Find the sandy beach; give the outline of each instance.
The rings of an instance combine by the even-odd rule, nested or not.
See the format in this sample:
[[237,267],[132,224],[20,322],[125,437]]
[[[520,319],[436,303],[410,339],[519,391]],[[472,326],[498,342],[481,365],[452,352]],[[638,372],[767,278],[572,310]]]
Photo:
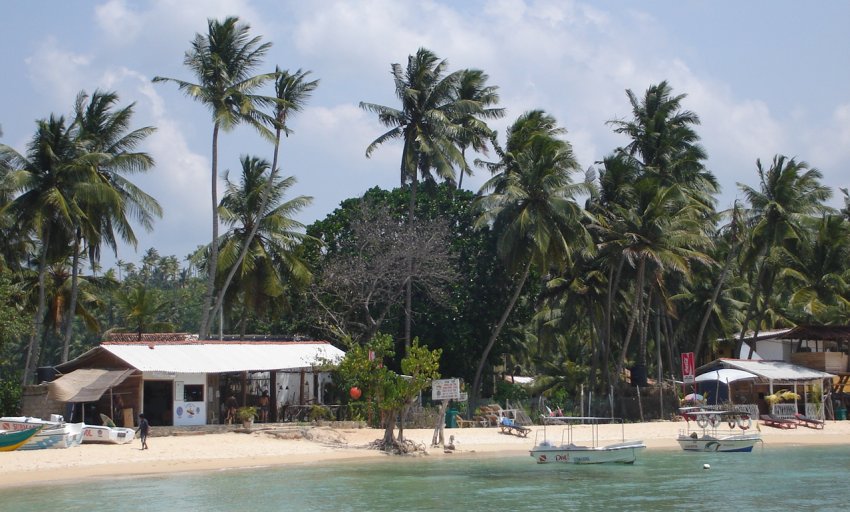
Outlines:
[[[88,478],[108,478],[181,472],[187,472],[352,460],[380,460],[388,455],[368,447],[369,443],[382,437],[383,430],[279,425],[242,432],[154,437],[148,439],[150,449],[141,451],[139,439],[124,445],[108,445],[86,444],[73,448],[6,452],[0,453],[0,487],[7,487],[64,482]],[[532,431],[526,438],[500,433],[498,428],[445,429],[446,442],[454,435],[454,451],[430,446],[433,429],[405,429],[405,438],[425,446],[427,456],[443,457],[513,455],[528,453],[534,442],[536,431],[544,427],[532,426]],[[824,430],[815,430],[801,425],[794,429],[782,429],[761,425],[757,427],[762,433],[765,449],[779,445],[834,445],[850,443],[850,421],[827,421]],[[625,439],[642,439],[651,450],[679,450],[675,439],[680,429],[686,428],[686,422],[661,421],[625,424]],[[600,441],[618,441],[622,433],[620,425],[600,425],[599,429]],[[574,434],[577,440],[590,440],[590,426],[578,426]]]

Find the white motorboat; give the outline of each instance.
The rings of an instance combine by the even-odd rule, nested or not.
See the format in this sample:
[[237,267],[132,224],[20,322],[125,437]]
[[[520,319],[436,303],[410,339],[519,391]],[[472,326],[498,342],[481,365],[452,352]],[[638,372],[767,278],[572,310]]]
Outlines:
[[117,427],[111,427],[103,425],[85,425],[83,429],[83,434],[82,443],[89,443],[125,444],[131,442],[135,436],[135,430],[131,428]]
[[83,423],[65,423],[60,416],[53,415],[52,421],[43,420],[39,418],[29,417],[0,417],[0,429],[9,431],[30,429],[36,426],[43,426],[42,430],[36,434],[25,444],[17,449],[22,450],[29,450],[53,448],[68,448],[80,445],[83,437]]
[[[736,411],[708,411],[690,408],[682,411],[682,415],[686,420],[688,426],[686,430],[680,430],[676,440],[683,450],[701,452],[751,452],[756,443],[762,442],[760,432],[747,432],[752,423],[747,413]],[[691,420],[695,423],[696,428],[691,428]],[[728,425],[729,429],[722,429],[723,425]]]
[[[544,423],[544,429],[538,431],[534,446],[530,451],[530,455],[540,464],[556,463],[577,464],[619,463],[626,464],[634,463],[638,452],[646,447],[642,440],[636,440],[628,441],[624,439],[624,428],[622,420],[614,418],[586,417],[552,417],[546,416]],[[619,423],[621,427],[621,441],[608,444],[600,444],[599,439],[599,423]],[[547,423],[556,423],[564,425],[559,444],[547,437]],[[577,444],[579,431],[582,426],[588,426],[589,435],[590,439],[581,444]]]

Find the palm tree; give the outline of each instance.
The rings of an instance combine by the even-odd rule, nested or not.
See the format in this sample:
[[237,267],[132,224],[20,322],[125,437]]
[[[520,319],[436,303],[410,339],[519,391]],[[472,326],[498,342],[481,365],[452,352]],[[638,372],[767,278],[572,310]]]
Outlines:
[[478,69],[467,69],[460,72],[455,93],[457,102],[471,102],[478,112],[464,114],[454,122],[460,127],[455,143],[460,147],[462,157],[461,162],[462,167],[457,182],[457,189],[462,188],[462,182],[465,174],[472,175],[472,170],[466,161],[465,153],[467,148],[471,148],[478,153],[487,154],[488,142],[494,133],[486,124],[485,119],[498,119],[504,116],[504,108],[486,108],[499,102],[498,87],[485,85],[490,76]]
[[36,133],[28,144],[26,155],[21,155],[8,146],[0,145],[0,158],[8,167],[11,180],[20,193],[8,207],[22,224],[33,231],[38,239],[38,303],[29,342],[23,376],[23,383],[27,385],[34,374],[39,361],[46,302],[45,278],[49,264],[64,258],[73,236],[73,229],[84,215],[75,199],[81,184],[88,180],[91,167],[80,161],[78,149],[71,130],[63,117],[50,116],[48,120],[38,120]]
[[758,317],[757,304],[763,293],[769,297],[778,268],[770,261],[776,261],[779,256],[778,251],[795,252],[808,236],[804,220],[812,215],[827,213],[830,209],[823,204],[831,195],[830,189],[820,184],[821,173],[804,162],[776,154],[769,169],[764,169],[759,159],[756,164],[759,181],[759,189],[739,183],[739,188],[743,191],[750,206],[746,216],[750,226],[749,247],[743,252],[742,266],[746,269],[754,269],[756,274],[749,305],[742,325],[739,339],[743,340],[751,320]]
[[[260,310],[267,299],[281,297],[286,287],[287,275],[295,284],[306,284],[312,276],[304,261],[297,255],[295,248],[309,236],[302,234],[304,226],[291,217],[310,203],[312,197],[300,196],[283,202],[285,192],[295,184],[295,178],[275,179],[270,185],[266,175],[270,174],[268,161],[245,155],[241,160],[242,164],[241,184],[232,183],[226,178],[227,190],[222,200],[220,209],[222,221],[231,228],[221,239],[221,270],[229,269],[229,276],[236,275],[236,291],[242,294],[245,309]],[[248,258],[239,258],[244,254],[248,254]]]
[[[268,176],[266,185],[263,189],[263,195],[255,213],[258,219],[244,224],[253,226],[242,246],[242,250],[224,281],[217,296],[213,310],[220,312],[226,294],[233,277],[245,258],[260,225],[259,218],[266,210],[272,192],[275,188],[274,183],[279,169],[278,164],[278,158],[281,134],[289,135],[293,131],[288,127],[287,122],[291,116],[303,110],[307,100],[318,86],[319,80],[307,81],[310,71],[297,70],[293,75],[288,70],[282,71],[276,67],[275,91],[278,101],[274,107],[273,125],[275,133],[275,140],[271,170]],[[243,177],[245,163],[243,160]]]
[[86,193],[78,199],[82,209],[86,211],[87,222],[80,223],[74,231],[72,259],[72,280],[69,312],[63,346],[62,362],[67,361],[73,328],[73,314],[76,310],[77,288],[81,244],[84,239],[88,246],[89,264],[96,265],[99,260],[101,244],[106,243],[117,256],[116,233],[124,241],[135,247],[137,242],[128,214],[147,230],[151,230],[154,217],[162,217],[162,209],[157,201],[125,178],[125,174],[147,171],[153,167],[154,161],[147,153],[134,151],[137,145],[156,130],[152,127],[145,127],[130,131],[130,124],[134,109],[134,104],[114,111],[119,96],[113,92],[96,91],[90,97],[83,91],[77,96],[75,107],[74,133],[82,153],[92,156],[93,171],[92,182],[87,184]]
[[490,192],[476,201],[481,214],[476,224],[478,228],[491,227],[497,234],[498,253],[510,271],[519,272],[515,288],[482,353],[473,382],[471,394],[474,400],[480,390],[482,373],[490,352],[515,305],[533,267],[545,273],[552,267],[561,268],[568,264],[572,252],[577,249],[591,250],[592,243],[589,235],[581,223],[583,212],[573,199],[574,195],[585,190],[585,185],[572,183],[570,175],[580,169],[569,143],[555,136],[564,130],[554,128],[556,124],[554,119],[540,111],[532,111],[521,116],[508,131],[507,151],[496,148],[502,158],[500,163],[488,165],[497,172],[482,188],[481,193]]
[[212,239],[208,267],[208,276],[199,334],[202,339],[207,338],[210,328],[218,257],[218,196],[217,191],[218,169],[218,135],[220,130],[229,131],[242,122],[249,124],[271,140],[272,135],[263,124],[268,119],[258,107],[277,104],[277,99],[255,94],[256,90],[269,80],[274,79],[275,73],[251,75],[271,46],[271,43],[261,43],[261,37],[250,37],[248,24],[240,23],[237,17],[229,17],[221,21],[209,19],[207,34],[196,34],[190,49],[185,54],[184,63],[195,75],[198,80],[197,84],[173,78],[155,77],[153,82],[173,82],[188,96],[206,105],[211,110],[213,121],[211,168]]
[[792,283],[789,305],[800,312],[799,323],[825,323],[831,309],[847,310],[850,306],[850,273],[846,264],[850,259],[850,224],[840,215],[823,215],[814,228],[816,232],[811,244],[802,244],[798,253],[787,253],[788,262],[779,275]]
[[430,50],[421,47],[415,55],[409,56],[406,69],[397,63],[392,64],[396,95],[402,104],[400,109],[369,103],[361,102],[359,107],[378,115],[380,122],[390,129],[376,139],[367,147],[366,156],[370,157],[377,147],[391,140],[402,139],[403,147],[400,170],[400,180],[401,186],[411,183],[411,201],[410,216],[412,219],[415,203],[415,192],[420,173],[423,179],[432,178],[431,169],[435,169],[438,176],[449,181],[454,179],[453,165],[461,163],[462,157],[455,141],[459,130],[456,120],[467,114],[481,113],[481,106],[475,101],[459,101],[457,87],[462,72],[446,73],[448,62],[440,59]]
[[[400,170],[400,183],[402,187],[410,183],[410,197],[408,221],[412,222],[415,216],[416,194],[420,173],[423,179],[434,179],[430,170],[435,169],[438,176],[445,180],[454,180],[453,166],[457,164],[466,167],[456,143],[460,127],[454,122],[467,114],[480,112],[480,105],[471,101],[458,101],[456,92],[460,71],[446,75],[448,61],[440,59],[430,50],[421,47],[415,55],[409,56],[406,69],[397,63],[391,65],[396,95],[402,104],[400,109],[370,103],[360,102],[360,108],[377,114],[380,122],[390,129],[372,142],[365,151],[368,158],[379,145],[392,140],[402,139],[403,146]],[[412,280],[406,282],[405,307],[405,346],[409,348],[411,340]]]
[[162,297],[159,291],[148,287],[143,283],[138,283],[130,287],[122,287],[116,294],[116,298],[120,312],[126,323],[128,332],[136,332],[140,341],[142,338],[142,334],[148,332],[169,332],[173,330],[173,323],[161,320],[163,316],[173,305]]

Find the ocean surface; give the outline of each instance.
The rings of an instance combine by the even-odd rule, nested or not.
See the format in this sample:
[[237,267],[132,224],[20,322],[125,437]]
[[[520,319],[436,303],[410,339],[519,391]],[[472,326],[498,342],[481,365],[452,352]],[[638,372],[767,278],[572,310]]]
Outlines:
[[537,465],[530,456],[492,457],[389,458],[377,461],[223,470],[205,473],[111,479],[95,479],[75,483],[0,490],[0,511],[122,511],[403,511],[490,512],[585,510],[688,511],[845,511],[850,509],[850,445],[823,447],[756,447],[752,453],[700,454],[675,451],[643,451],[634,465],[563,466]]

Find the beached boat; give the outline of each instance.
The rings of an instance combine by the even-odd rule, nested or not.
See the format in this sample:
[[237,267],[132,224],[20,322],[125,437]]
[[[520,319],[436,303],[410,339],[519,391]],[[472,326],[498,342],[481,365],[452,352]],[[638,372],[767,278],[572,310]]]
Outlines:
[[[687,430],[680,430],[676,440],[684,451],[710,452],[751,452],[756,443],[762,442],[761,435],[757,432],[746,432],[752,423],[747,413],[734,411],[707,411],[691,408],[681,411],[688,425]],[[723,425],[728,425],[729,429],[723,429]],[[691,428],[692,420],[696,428]]]
[[24,430],[0,430],[0,452],[5,451],[14,451],[26,443],[43,428],[38,426]]
[[[634,463],[638,452],[646,447],[642,440],[627,441],[624,437],[624,427],[621,420],[612,418],[586,417],[552,417],[546,416],[543,430],[538,430],[534,446],[530,451],[530,455],[540,464],[556,463],[577,464],[619,463],[626,464]],[[621,441],[609,444],[599,444],[599,423],[619,423],[621,427]],[[575,444],[574,439],[574,430],[582,425],[589,426],[591,438],[589,444]],[[552,429],[552,423],[563,425],[559,444],[548,438],[547,428]]]
[[117,427],[111,427],[103,425],[84,425],[82,443],[96,443],[123,444],[131,442],[135,436],[135,430],[131,428]]
[[31,417],[1,417],[0,422],[0,430],[13,431],[25,430],[41,426],[41,430],[33,436],[31,440],[17,449],[24,450],[55,448],[68,448],[80,445],[83,437],[83,423],[66,423],[62,421],[49,421]]

